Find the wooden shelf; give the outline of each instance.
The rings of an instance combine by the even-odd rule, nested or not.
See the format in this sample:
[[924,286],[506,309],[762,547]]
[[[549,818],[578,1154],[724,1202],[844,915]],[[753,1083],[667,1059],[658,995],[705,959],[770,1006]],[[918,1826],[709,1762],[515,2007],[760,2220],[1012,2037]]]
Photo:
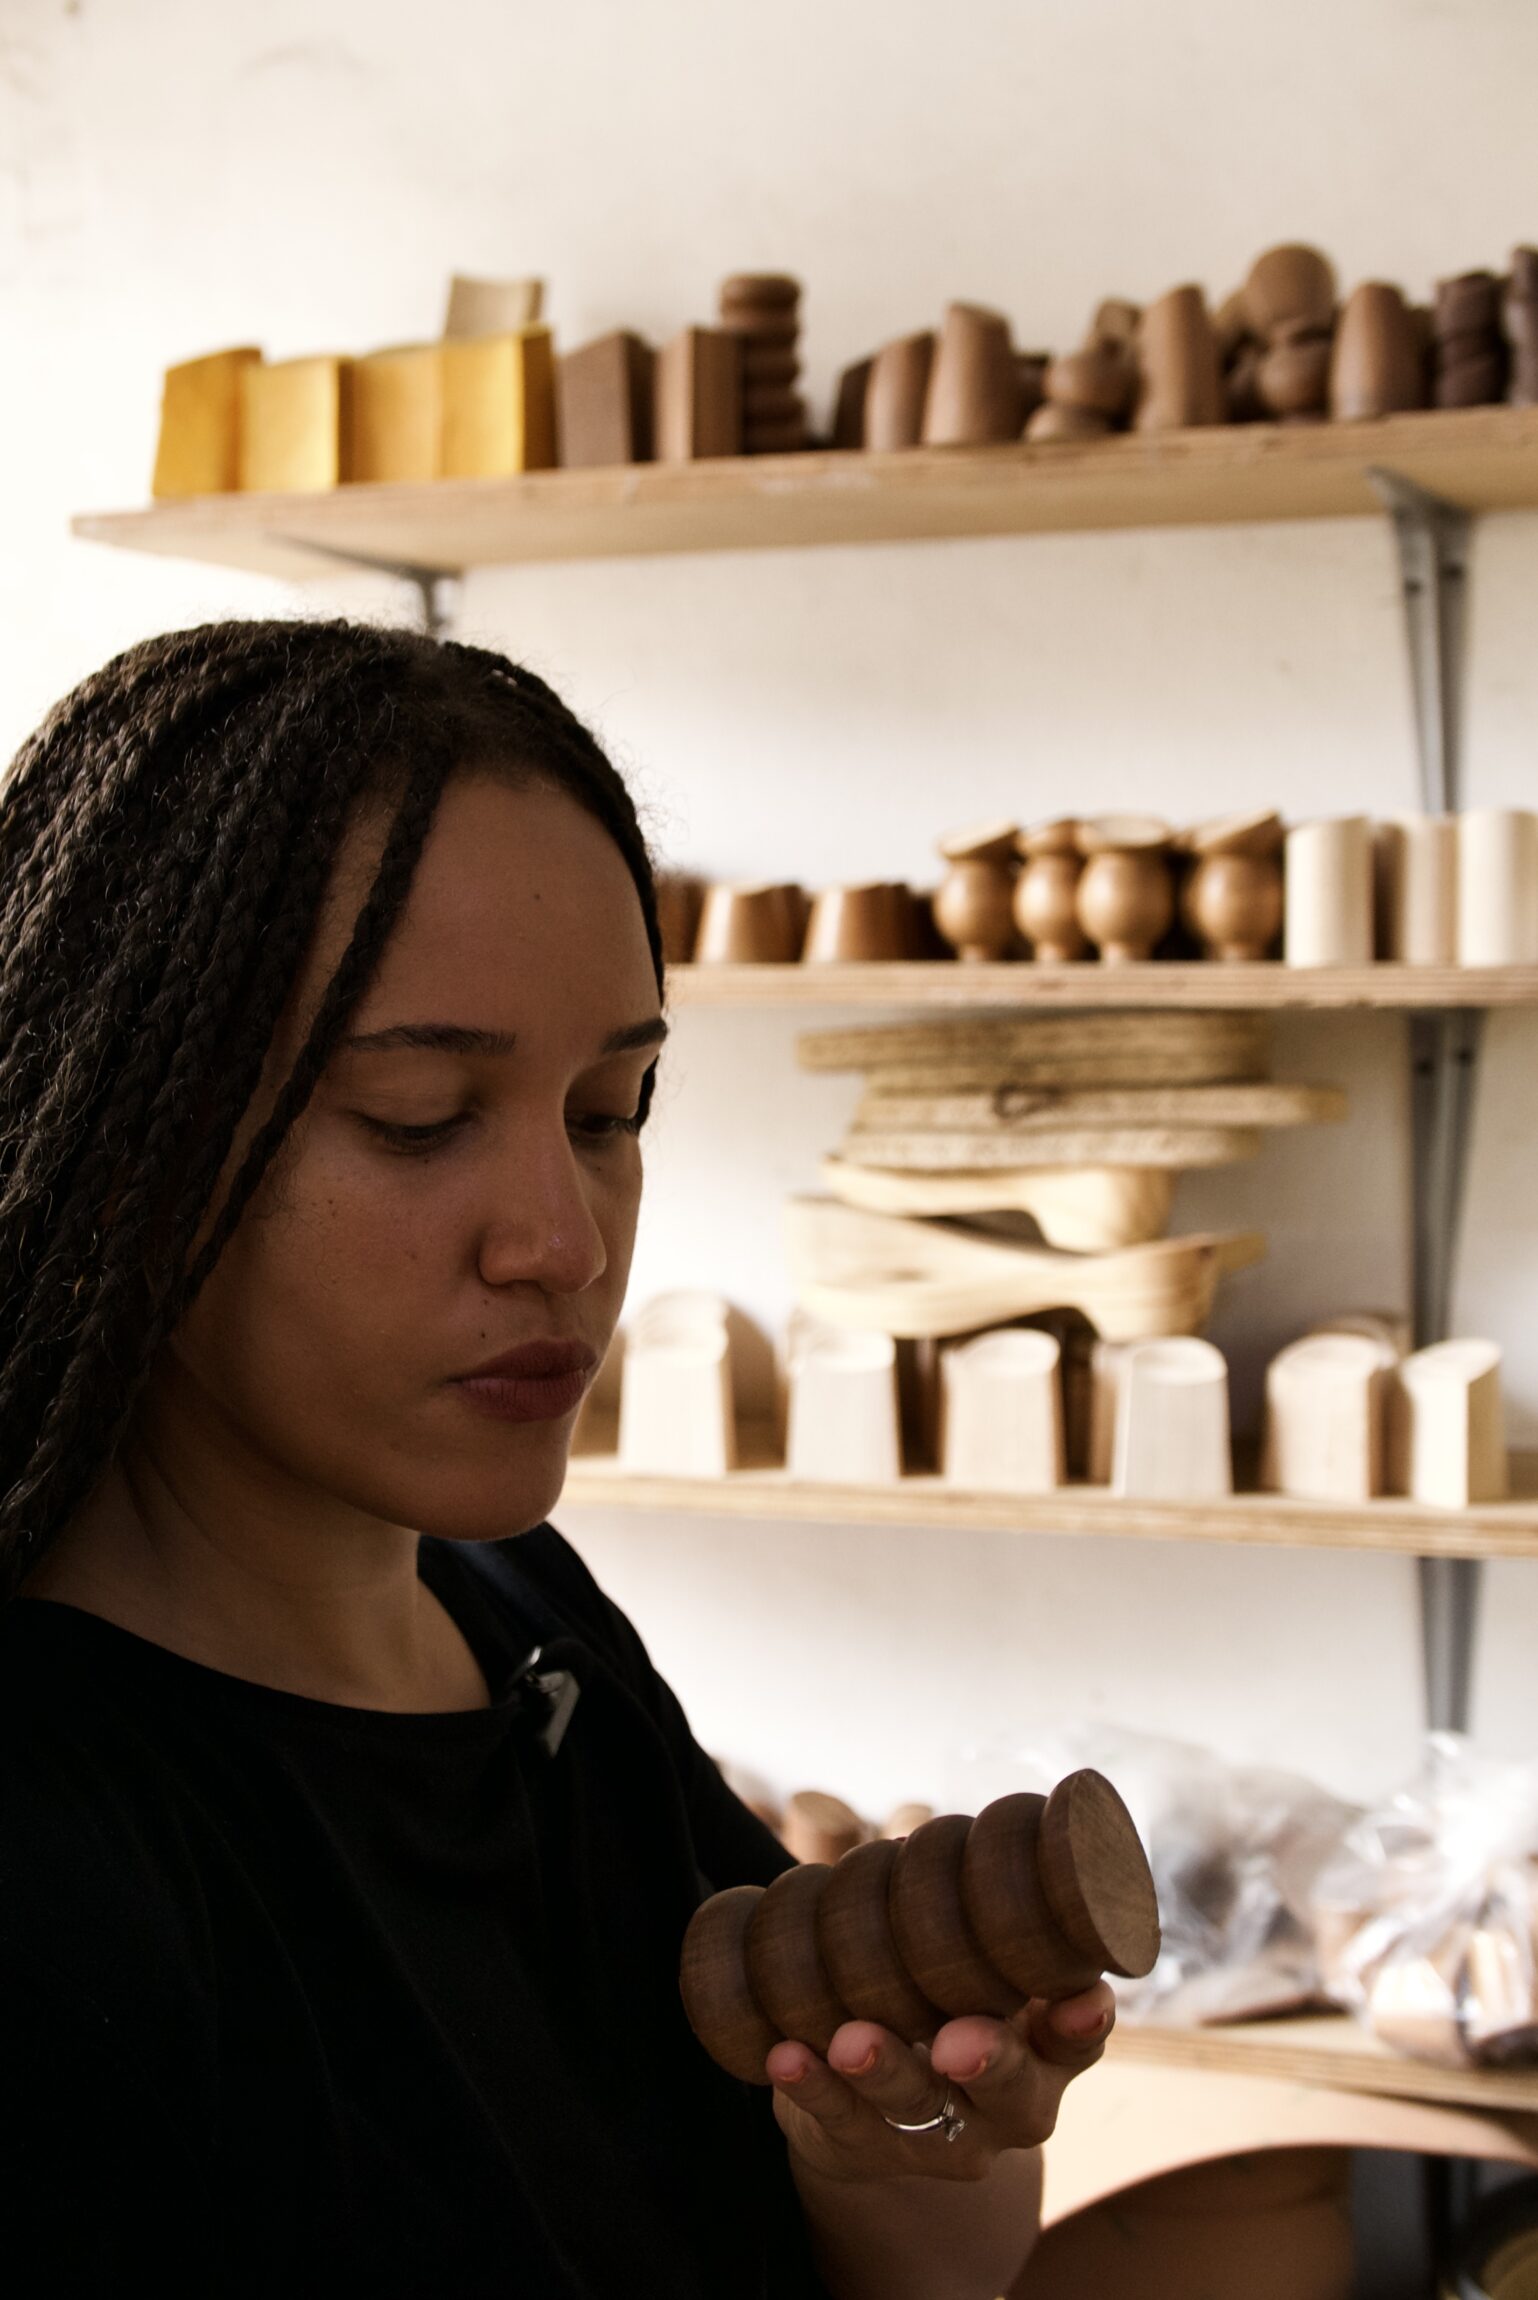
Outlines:
[[1412,412],[1365,424],[1221,426],[1163,435],[1120,435],[1095,442],[873,454],[834,452],[538,473],[508,479],[355,485],[315,494],[214,496],[75,518],[75,535],[129,549],[224,564],[298,581],[326,575],[328,554],[443,574],[498,563],[1373,515],[1383,509],[1367,474],[1382,466],[1473,512],[1538,507],[1538,408]]
[[1279,963],[1247,964],[1160,962],[1107,967],[1093,962],[1043,965],[1027,962],[980,964],[926,961],[862,965],[676,965],[669,969],[669,994],[674,1005],[777,1006],[903,1005],[945,1009],[1193,1008],[1284,1009],[1499,1007],[1538,1004],[1538,967],[1411,967],[1387,962],[1364,967],[1292,968]]
[[1297,2083],[1503,2112],[1538,2112],[1538,2069],[1448,2068],[1395,2054],[1346,2015],[1323,2015],[1246,2023],[1230,2027],[1188,2028],[1119,2022],[1109,2049],[1119,2060],[1284,2079]]
[[565,1503],[661,1514],[797,1522],[1375,1550],[1422,1556],[1538,1557],[1538,1455],[1513,1455],[1514,1500],[1451,1512],[1392,1497],[1358,1505],[1317,1503],[1246,1491],[1216,1500],[1157,1502],[1120,1498],[1104,1488],[1072,1484],[1042,1496],[1001,1495],[952,1489],[935,1476],[914,1475],[889,1485],[862,1487],[795,1481],[770,1461],[767,1441],[748,1441],[748,1465],[720,1480],[640,1475],[625,1470],[611,1453],[574,1454],[562,1498]]

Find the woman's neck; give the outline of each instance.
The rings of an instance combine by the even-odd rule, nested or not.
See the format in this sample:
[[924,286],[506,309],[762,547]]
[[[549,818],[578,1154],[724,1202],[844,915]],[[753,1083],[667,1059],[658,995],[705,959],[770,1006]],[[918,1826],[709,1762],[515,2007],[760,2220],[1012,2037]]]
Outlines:
[[242,1490],[239,1474],[200,1475],[194,1458],[165,1453],[152,1437],[131,1439],[22,1585],[21,1598],[47,1598],[74,1605],[194,1661],[249,1681],[341,1706],[407,1712],[484,1708],[490,1699],[486,1680],[462,1632],[417,1574],[418,1534],[317,1498],[308,1510],[274,1511],[265,1496]]

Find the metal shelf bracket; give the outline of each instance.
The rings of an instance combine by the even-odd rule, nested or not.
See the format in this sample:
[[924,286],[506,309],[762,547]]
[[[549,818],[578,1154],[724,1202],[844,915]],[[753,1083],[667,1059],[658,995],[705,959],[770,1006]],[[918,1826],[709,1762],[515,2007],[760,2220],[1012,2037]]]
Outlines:
[[428,637],[442,639],[451,628],[459,578],[440,569],[365,554],[302,537],[284,537],[283,542],[339,565],[391,577],[412,587],[418,594],[420,627]]
[[[1473,517],[1394,472],[1374,468],[1368,474],[1392,519],[1398,556],[1413,701],[1422,807],[1429,813],[1456,812],[1461,802],[1462,689],[1467,622],[1467,573]],[[1417,1348],[1445,1338],[1451,1331],[1452,1292],[1484,1016],[1478,1009],[1451,1008],[1410,1014],[1413,1334]],[[1477,1560],[1423,1558],[1419,1562],[1425,1716],[1430,1728],[1465,1730],[1469,1723],[1480,1582]]]

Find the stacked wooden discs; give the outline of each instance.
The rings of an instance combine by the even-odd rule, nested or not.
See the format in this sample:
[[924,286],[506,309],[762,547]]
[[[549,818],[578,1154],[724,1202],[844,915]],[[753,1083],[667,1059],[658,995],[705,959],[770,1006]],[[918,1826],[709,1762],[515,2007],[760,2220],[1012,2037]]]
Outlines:
[[807,446],[806,406],[799,390],[800,283],[783,274],[740,274],[725,280],[720,291],[719,307],[721,328],[737,336],[742,349],[743,447],[748,455],[799,451]]
[[1284,245],[1267,251],[1254,264],[1242,292],[1244,318],[1257,350],[1254,383],[1262,410],[1284,421],[1317,420],[1327,414],[1337,287],[1333,268],[1324,254],[1306,245]]
[[1433,386],[1435,404],[1440,407],[1466,407],[1500,402],[1506,394],[1509,356],[1502,324],[1503,282],[1489,271],[1474,271],[1438,282],[1434,309]]
[[696,1911],[682,1945],[680,1985],[689,2024],[718,2065],[748,2084],[768,2084],[765,2059],[775,2043],[790,2037],[824,2054],[846,2019],[872,2020],[912,2044],[928,2042],[948,2018],[977,2013],[1006,2018],[1031,1998],[1058,1998],[1085,1990],[1105,1971],[1138,1978],[1152,1969],[1161,1945],[1157,1900],[1147,1860],[1126,1807],[1105,1777],[1086,1769],[1068,1777],[1046,1798],[1024,1792],[997,1800],[976,1816],[944,1815],[925,1822],[904,1840],[866,1842],[830,1866],[812,1862],[789,1869],[769,1887],[739,1886],[713,1896]]

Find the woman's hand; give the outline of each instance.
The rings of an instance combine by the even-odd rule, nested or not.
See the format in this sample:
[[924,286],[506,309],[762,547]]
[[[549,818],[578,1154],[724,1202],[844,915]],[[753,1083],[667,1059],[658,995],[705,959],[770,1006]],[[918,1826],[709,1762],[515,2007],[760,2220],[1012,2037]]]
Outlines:
[[[794,2159],[826,2181],[860,2183],[917,2175],[952,2181],[981,2181],[1004,2151],[1035,2148],[1051,2134],[1066,2084],[1100,2058],[1114,2022],[1114,1997],[1103,1980],[1080,1995],[1051,2004],[1035,1999],[1007,2020],[968,2015],[945,2023],[929,2048],[910,2046],[872,2022],[848,2021],[833,2035],[825,2061],[803,2043],[784,2041],[774,2047],[765,2064],[775,2086],[774,2109]],[[948,2142],[942,2129],[905,2135],[883,2120],[917,2123],[940,2112],[948,2082],[964,2131]]]

